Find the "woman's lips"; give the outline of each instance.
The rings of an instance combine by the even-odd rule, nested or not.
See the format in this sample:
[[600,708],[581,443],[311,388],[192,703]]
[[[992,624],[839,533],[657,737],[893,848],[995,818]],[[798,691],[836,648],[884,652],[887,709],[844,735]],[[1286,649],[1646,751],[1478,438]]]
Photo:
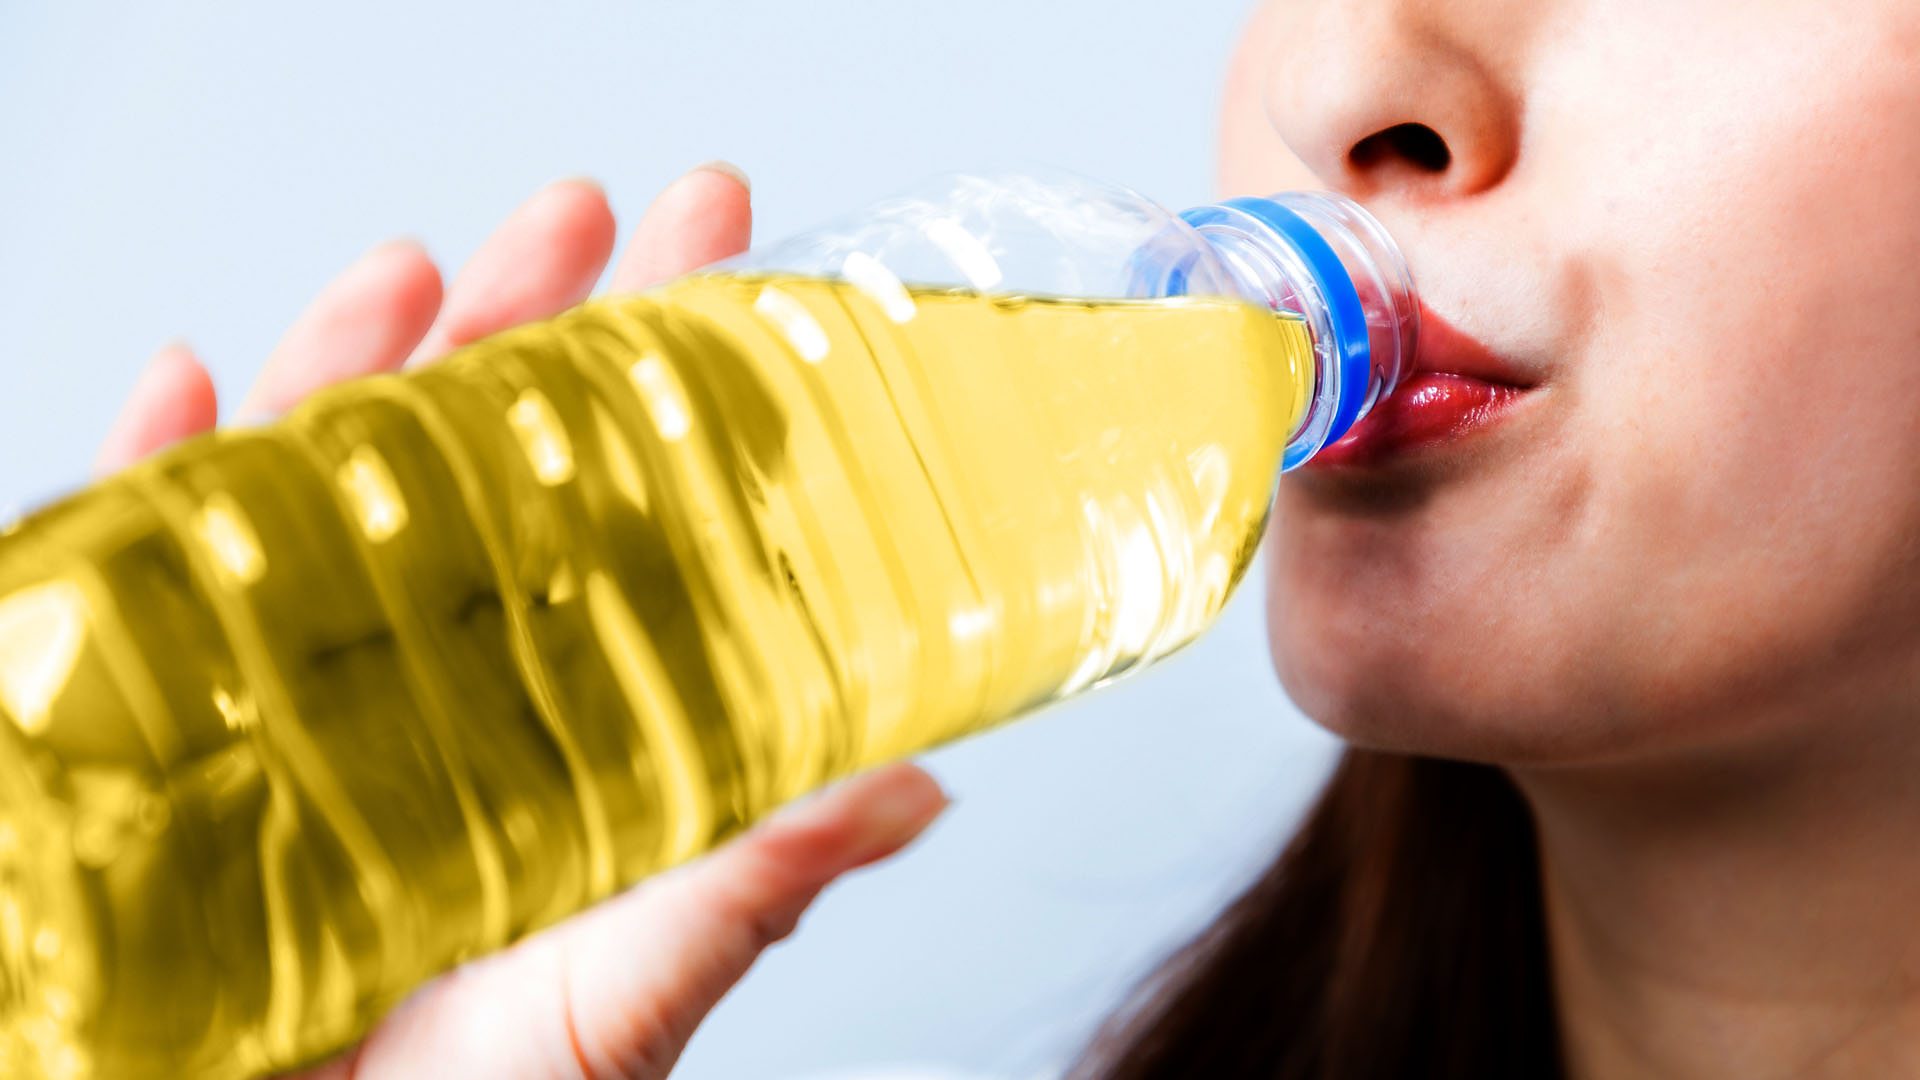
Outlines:
[[1392,395],[1380,402],[1339,441],[1323,449],[1309,465],[1350,466],[1374,464],[1423,448],[1464,439],[1496,423],[1537,382],[1528,372],[1502,358],[1431,311],[1423,307],[1415,370]]
[[1526,391],[1522,388],[1452,373],[1416,372],[1398,391],[1379,404],[1343,438],[1322,450],[1311,462],[1317,465],[1359,465],[1375,463],[1419,448],[1463,438],[1496,422],[1508,406]]

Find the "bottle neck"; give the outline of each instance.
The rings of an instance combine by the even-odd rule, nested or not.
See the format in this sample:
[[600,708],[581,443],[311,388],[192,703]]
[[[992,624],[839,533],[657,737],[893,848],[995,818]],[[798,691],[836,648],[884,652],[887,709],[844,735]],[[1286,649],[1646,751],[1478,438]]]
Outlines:
[[1297,467],[1343,436],[1382,399],[1393,392],[1413,370],[1420,310],[1405,260],[1381,225],[1354,201],[1330,193],[1294,192],[1263,198],[1241,198],[1195,208],[1181,215],[1211,246],[1227,268],[1240,295],[1271,310],[1293,314],[1307,322],[1317,363],[1309,404],[1287,447],[1282,469]]

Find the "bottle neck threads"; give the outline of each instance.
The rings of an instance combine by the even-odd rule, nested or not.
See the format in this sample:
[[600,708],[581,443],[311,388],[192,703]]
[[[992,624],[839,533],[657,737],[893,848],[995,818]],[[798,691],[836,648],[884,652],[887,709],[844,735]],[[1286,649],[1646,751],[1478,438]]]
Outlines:
[[1307,324],[1316,355],[1316,377],[1307,408],[1286,449],[1283,470],[1298,466],[1341,437],[1400,384],[1413,369],[1419,322],[1419,307],[1405,260],[1382,226],[1356,203],[1337,194],[1295,192],[1264,198],[1241,198],[1191,209],[1180,216],[1208,242],[1225,265],[1244,299],[1301,317]]

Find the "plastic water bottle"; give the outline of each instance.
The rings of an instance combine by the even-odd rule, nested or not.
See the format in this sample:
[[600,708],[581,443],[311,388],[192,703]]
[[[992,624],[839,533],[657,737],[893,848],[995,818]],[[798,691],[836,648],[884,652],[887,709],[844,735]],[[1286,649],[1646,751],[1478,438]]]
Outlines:
[[1236,200],[1175,215],[1126,190],[1079,181],[961,176],[639,296],[608,298],[480,342],[418,371],[359,380],[319,394],[270,426],[204,435],[38,512],[0,536],[0,1073],[10,1077],[240,1078],[314,1062],[346,1046],[418,984],[711,847],[775,805],[836,777],[986,728],[1168,654],[1208,626],[1255,553],[1279,475],[1340,435],[1399,381],[1412,356],[1417,310],[1404,262],[1377,224],[1350,201],[1318,193]]

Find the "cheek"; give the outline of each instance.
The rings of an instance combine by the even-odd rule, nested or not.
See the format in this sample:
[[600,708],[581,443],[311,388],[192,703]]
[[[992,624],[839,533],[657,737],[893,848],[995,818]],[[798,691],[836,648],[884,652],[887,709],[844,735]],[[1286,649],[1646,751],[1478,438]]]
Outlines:
[[[1596,656],[1612,661],[1635,692],[1622,700],[1640,711],[1732,714],[1852,677],[1849,670],[1895,642],[1914,643],[1920,607],[1920,489],[1914,466],[1920,451],[1920,331],[1858,320],[1873,310],[1915,311],[1914,301],[1894,310],[1871,302],[1873,289],[1842,297],[1813,288],[1807,306],[1821,315],[1784,317],[1778,308],[1759,308],[1720,325],[1703,315],[1700,339],[1683,345],[1687,358],[1709,357],[1706,371],[1680,379],[1669,371],[1622,371],[1626,380],[1647,379],[1643,389],[1603,396],[1582,419],[1591,431],[1593,490],[1583,513],[1592,529],[1568,555],[1569,570],[1587,570]],[[1650,341],[1639,357],[1666,356]]]
[[[1726,710],[1792,694],[1796,682],[1843,679],[1855,659],[1915,637],[1912,615],[1920,601],[1914,554],[1920,522],[1920,284],[1920,66],[1902,60],[1880,40],[1811,42],[1809,64],[1838,78],[1728,77],[1709,89],[1685,91],[1695,107],[1634,121],[1656,155],[1592,161],[1586,181],[1628,208],[1600,220],[1588,240],[1623,259],[1570,388],[1596,480],[1590,516],[1603,529],[1590,540],[1595,561],[1621,561],[1612,579],[1623,595],[1599,607],[1612,634],[1642,645],[1617,648],[1648,703]],[[1739,71],[1730,56],[1701,70]]]
[[1266,109],[1267,81],[1283,58],[1275,54],[1283,47],[1287,13],[1279,3],[1258,4],[1235,48],[1224,88],[1220,125],[1221,138],[1217,185],[1225,195],[1268,194],[1284,190],[1318,188],[1325,185],[1289,150],[1274,129]]

